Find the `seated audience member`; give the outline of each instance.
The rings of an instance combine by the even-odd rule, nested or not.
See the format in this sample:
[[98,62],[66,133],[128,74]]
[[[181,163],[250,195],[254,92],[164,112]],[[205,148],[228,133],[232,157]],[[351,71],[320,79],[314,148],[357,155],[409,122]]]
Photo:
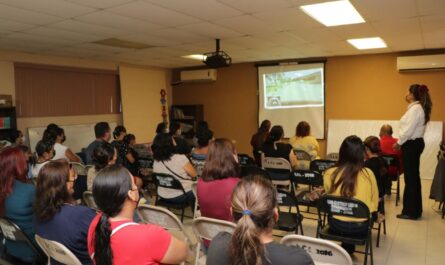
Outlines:
[[[66,247],[79,259],[82,264],[92,264],[91,260],[88,254],[87,241],[88,228],[96,213],[95,211],[87,207],[73,204],[75,200],[71,197],[74,192],[74,182],[77,176],[75,171],[65,159],[59,159],[47,163],[40,171],[36,187],[36,196],[34,208],[36,218],[34,224],[36,234],[45,239],[56,241],[62,244]],[[51,264],[62,264],[54,260],[51,260]]]
[[198,176],[200,176],[204,167],[206,158],[207,156],[209,143],[213,138],[213,133],[211,130],[205,129],[201,129],[195,137],[197,137],[197,144],[198,146],[193,149],[192,152],[190,159],[197,172]]
[[[27,166],[25,154],[18,147],[8,147],[0,152],[0,217],[5,217],[20,227],[20,228],[30,239],[34,241],[33,217],[33,212],[32,207],[35,194],[35,187],[31,184],[27,184]],[[25,243],[18,243],[6,240],[6,250],[8,254],[26,262],[31,262],[35,255],[31,248]]]
[[25,145],[19,145],[21,146],[17,146],[23,153],[24,154],[26,158],[27,168],[27,179],[32,179],[32,166],[34,163],[34,159],[35,159],[32,154],[29,147]]
[[243,179],[238,183],[233,192],[231,198],[231,211],[234,219],[237,224],[233,235],[226,232],[220,232],[211,242],[207,255],[207,264],[218,265],[237,264],[262,265],[260,264],[281,265],[305,265],[314,264],[308,253],[304,250],[296,246],[287,246],[275,242],[273,238],[272,230],[279,217],[278,214],[277,194],[271,182],[260,176],[250,176]]
[[167,127],[165,122],[161,122],[160,124],[159,122],[156,128],[156,135],[159,134],[164,133],[168,133],[167,131]]
[[63,129],[59,127],[52,130],[53,137],[54,147],[55,154],[52,160],[63,159],[64,159],[70,162],[75,162],[80,163],[81,159],[74,154],[67,146],[63,145],[66,139],[64,129]]
[[193,138],[193,147],[197,148],[198,147],[199,147],[198,141],[198,137],[197,137],[200,132],[204,130],[209,130],[209,126],[207,122],[205,121],[201,121],[197,123],[195,135]]
[[271,126],[271,122],[268,120],[263,120],[257,132],[252,137],[250,143],[253,149],[253,155],[257,165],[261,165],[261,156],[260,152],[262,149],[263,145],[267,139],[268,137]]
[[178,264],[186,260],[187,253],[187,246],[182,242],[177,239],[161,227],[151,224],[139,224],[132,221],[135,210],[139,200],[139,193],[132,176],[127,169],[117,166],[112,166],[104,169],[99,172],[94,182],[93,189],[93,193],[94,199],[100,211],[91,223],[88,233],[88,251],[95,264]]
[[385,160],[379,156],[381,152],[380,147],[380,142],[378,138],[374,136],[369,136],[364,141],[366,156],[365,167],[371,169],[376,179],[379,192],[379,197],[381,198],[385,195],[386,182],[387,178],[386,176],[387,172],[387,168]]
[[39,172],[41,168],[53,158],[54,154],[54,150],[53,143],[49,141],[46,141],[42,140],[37,143],[35,148],[36,150],[37,158],[35,162],[32,167],[32,174],[33,178],[37,178]]
[[[375,177],[372,171],[364,166],[364,145],[360,138],[354,135],[346,137],[340,146],[339,155],[339,160],[335,166],[326,170],[324,174],[324,188],[326,193],[347,198],[355,198],[365,203],[368,207],[371,213],[375,214],[378,208],[379,197],[379,193]],[[333,217],[328,219],[329,225],[333,231],[347,235],[366,235],[369,224],[363,220],[340,216],[342,217]],[[356,245],[344,244],[341,245],[351,254],[354,250]]]
[[311,156],[311,160],[319,159],[318,153],[319,151],[319,145],[315,137],[311,136],[310,133],[311,129],[309,124],[305,121],[299,122],[296,128],[296,135],[292,137],[289,139],[289,143],[291,144],[293,149],[297,149],[305,151]]
[[22,132],[23,131],[17,130],[13,130],[11,133],[11,145],[13,146],[17,146],[24,145],[25,143],[25,138]]
[[187,141],[183,138],[181,130],[181,124],[178,122],[171,122],[169,128],[169,132],[172,137],[173,137],[175,146],[175,153],[188,155],[191,151],[191,147],[188,145]]
[[381,127],[379,137],[380,135],[380,142],[382,154],[393,155],[397,157],[398,161],[398,166],[391,166],[388,168],[387,177],[388,175],[386,186],[386,194],[389,195],[391,194],[391,190],[392,180],[390,179],[395,179],[397,175],[403,173],[403,165],[402,152],[401,150],[397,150],[393,148],[394,144],[397,143],[398,139],[392,137],[393,131],[391,125],[386,124]]
[[289,161],[293,168],[297,165],[297,160],[291,145],[287,143],[283,142],[284,132],[282,126],[276,125],[272,127],[265,143],[263,145],[262,151],[265,157],[283,158]]
[[142,180],[140,176],[140,168],[139,157],[138,153],[134,150],[134,145],[136,144],[136,140],[135,135],[131,134],[127,134],[124,138],[123,143],[123,147],[126,151],[126,155],[123,160],[123,166],[127,168],[133,176],[135,180],[137,186],[140,188],[142,187]]
[[204,168],[202,174],[197,183],[197,194],[202,216],[219,219],[231,221],[232,217],[230,211],[230,196],[234,188],[239,181],[240,169],[237,159],[237,153],[234,145],[229,139],[216,139],[209,144],[209,150]]
[[123,145],[124,145],[124,138],[127,134],[127,130],[124,126],[118,125],[120,126],[116,126],[113,132],[113,137],[114,139],[111,143],[116,150],[117,152],[117,156],[116,165],[122,165],[124,159],[127,153],[127,149],[126,151]]
[[57,124],[51,123],[49,124],[48,124],[43,134],[42,139],[44,141],[52,142],[53,146],[55,143],[55,137],[54,135],[56,130],[60,128]]
[[174,203],[181,203],[186,200],[193,204],[195,199],[191,188],[192,184],[196,177],[196,170],[185,155],[181,154],[175,154],[174,140],[170,134],[163,133],[156,136],[152,146],[154,162],[153,167],[153,172],[168,174],[174,177],[180,181],[186,193],[185,197],[181,191],[170,189],[158,188],[158,195],[163,198]]
[[107,166],[116,164],[117,152],[115,148],[111,144],[107,142],[103,142],[93,151],[93,163],[94,167],[89,168],[87,175],[87,188],[90,192],[92,189],[94,180],[96,176],[99,171]]
[[91,166],[92,162],[92,155],[94,151],[95,148],[101,144],[99,143],[107,142],[110,140],[111,136],[111,130],[109,124],[106,122],[100,122],[95,125],[94,129],[96,138],[93,142],[89,144],[85,151],[86,164]]

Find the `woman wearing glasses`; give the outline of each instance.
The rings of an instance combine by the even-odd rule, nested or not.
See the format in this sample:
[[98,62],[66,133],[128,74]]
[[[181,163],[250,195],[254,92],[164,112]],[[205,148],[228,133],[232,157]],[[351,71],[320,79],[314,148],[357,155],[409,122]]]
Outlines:
[[[92,264],[87,251],[87,234],[89,226],[92,220],[96,215],[95,211],[87,207],[71,204],[74,202],[72,198],[74,182],[77,177],[76,173],[69,163],[64,159],[47,162],[40,171],[38,176],[34,209],[36,217],[35,228],[36,234],[45,239],[56,241],[64,245],[80,260],[82,264]],[[53,259],[50,264],[60,264]]]

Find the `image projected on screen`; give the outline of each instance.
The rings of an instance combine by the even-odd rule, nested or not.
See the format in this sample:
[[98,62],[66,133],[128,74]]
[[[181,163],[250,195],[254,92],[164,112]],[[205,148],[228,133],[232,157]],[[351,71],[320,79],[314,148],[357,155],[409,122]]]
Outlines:
[[282,72],[268,73],[264,74],[263,78],[264,84],[264,105],[266,109],[291,108],[313,107],[324,106],[323,68],[315,68],[313,69],[299,70]]

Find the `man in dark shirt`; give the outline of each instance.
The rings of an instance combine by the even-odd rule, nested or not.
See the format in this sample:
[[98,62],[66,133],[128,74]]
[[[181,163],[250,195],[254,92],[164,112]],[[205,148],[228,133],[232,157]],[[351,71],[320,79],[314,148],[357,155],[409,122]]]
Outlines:
[[99,122],[94,127],[96,139],[91,143],[88,146],[85,151],[86,164],[88,165],[92,165],[93,161],[92,160],[92,155],[94,151],[94,149],[98,147],[103,141],[107,142],[110,140],[111,136],[111,130],[109,124],[106,122]]

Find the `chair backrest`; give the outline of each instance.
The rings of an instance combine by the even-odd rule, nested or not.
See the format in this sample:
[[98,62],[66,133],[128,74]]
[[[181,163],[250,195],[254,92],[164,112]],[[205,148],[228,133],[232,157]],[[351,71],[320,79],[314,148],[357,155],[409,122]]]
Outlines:
[[153,169],[154,160],[153,157],[140,157],[138,161],[139,161],[140,166],[143,168],[148,168]]
[[169,189],[182,190],[185,194],[185,192],[182,185],[180,181],[173,176],[168,174],[154,172],[153,174],[155,178],[157,186]]
[[241,177],[244,177],[252,175],[259,175],[271,180],[271,176],[270,176],[269,172],[262,168],[255,165],[249,165],[245,166],[241,166]]
[[201,176],[203,169],[205,165],[205,159],[198,159],[195,157],[191,156],[190,159],[190,160],[192,164],[196,170],[197,174],[197,176]]
[[336,161],[338,161],[339,157],[339,153],[331,153],[327,154],[326,158],[329,160]]
[[365,203],[359,200],[352,198],[346,198],[337,196],[329,195],[325,195],[321,197],[319,205],[319,211],[325,213],[329,216],[334,216],[332,215],[341,216],[356,218],[362,218],[370,220],[371,217],[369,208]]
[[310,162],[310,170],[316,171],[320,173],[321,175],[327,169],[335,165],[336,163],[336,161],[331,160],[317,159]]
[[[298,213],[299,211],[298,204],[297,200],[293,194],[293,193],[283,189],[277,189],[277,198],[278,204],[279,206],[292,207],[297,207]],[[280,210],[280,207],[277,208]]]
[[186,233],[182,224],[175,214],[164,208],[151,205],[144,204],[137,207],[137,212],[141,220],[145,223],[155,224],[160,226],[167,230],[174,231],[179,231],[184,237],[188,242],[192,242],[188,234]]
[[315,264],[332,265],[353,265],[352,260],[349,254],[340,246],[330,241],[306,236],[298,235],[287,235],[281,239],[280,243],[285,245],[292,246],[298,246],[305,250],[309,254],[313,260]]
[[202,240],[211,240],[220,232],[227,232],[232,234],[236,227],[236,224],[231,222],[211,218],[203,217],[199,217],[193,220],[192,226],[194,233],[198,239],[202,242]]
[[292,172],[292,177],[293,181],[297,184],[302,184],[314,186],[322,186],[323,184],[323,178],[321,174],[315,171],[309,170],[296,170]]
[[84,165],[80,163],[74,162],[70,162],[70,163],[76,172],[78,176],[79,175],[85,176],[87,175],[87,171]]
[[387,166],[390,167],[388,166],[393,166],[397,167],[399,164],[398,157],[394,155],[386,154],[382,154],[381,156],[384,160],[385,161]]
[[95,210],[98,210],[97,203],[96,205],[93,195],[94,194],[90,191],[85,191],[82,195],[82,197],[86,205],[91,208]]
[[35,235],[36,242],[37,242],[39,246],[43,249],[46,254],[53,259],[63,264],[72,265],[82,265],[82,264],[74,254],[67,248],[62,244],[59,243],[55,241],[49,240],[43,238],[38,235]]
[[238,161],[241,166],[254,165],[256,165],[255,160],[253,158],[246,154],[238,154]]
[[5,218],[0,218],[0,229],[2,233],[4,238],[11,241],[23,243],[27,244],[38,257],[41,258],[44,256],[42,252],[28,237],[16,224],[9,220]]
[[297,158],[297,160],[311,161],[312,159],[311,160],[311,155],[307,152],[304,150],[298,149],[294,149],[293,151],[295,154]]

